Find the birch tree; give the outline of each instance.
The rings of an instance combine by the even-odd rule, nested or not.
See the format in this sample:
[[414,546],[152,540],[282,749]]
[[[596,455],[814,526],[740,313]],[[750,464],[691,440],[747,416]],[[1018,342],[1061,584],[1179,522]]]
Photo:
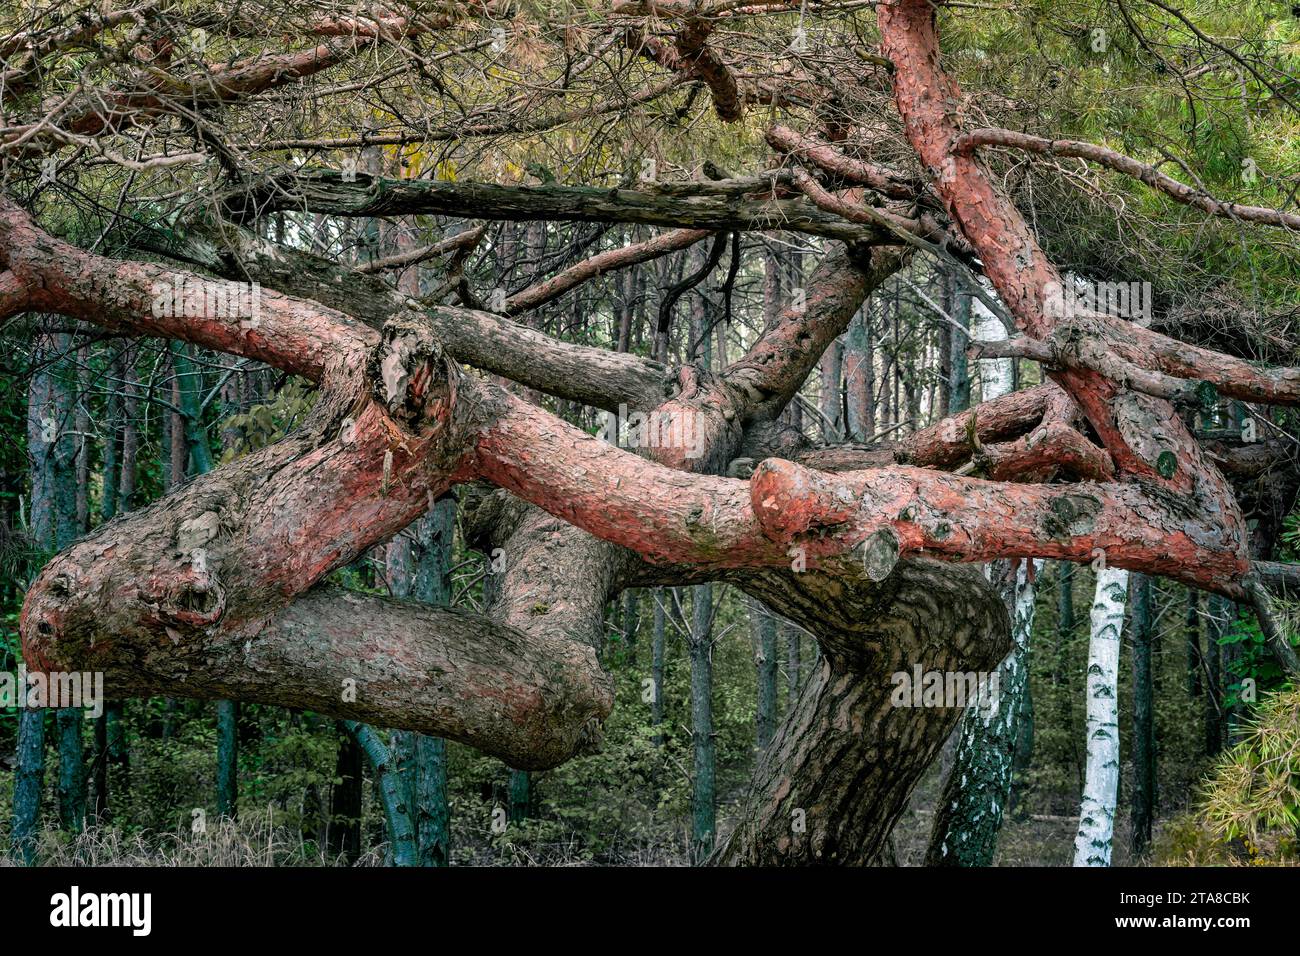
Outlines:
[[1105,567],[1098,570],[1094,598],[1090,616],[1090,636],[1087,672],[1086,763],[1085,782],[1074,849],[1074,866],[1106,867],[1110,865],[1113,842],[1120,766],[1118,700],[1118,670],[1129,574],[1127,570]]

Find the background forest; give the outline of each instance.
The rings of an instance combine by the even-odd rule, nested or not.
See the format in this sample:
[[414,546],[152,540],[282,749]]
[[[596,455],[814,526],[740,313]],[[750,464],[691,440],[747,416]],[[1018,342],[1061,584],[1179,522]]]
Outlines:
[[[518,771],[463,744],[261,704],[159,697],[113,701],[94,721],[66,711],[44,715],[43,771],[17,800],[20,710],[0,708],[0,842],[7,862],[280,865],[694,865],[728,833],[759,755],[820,661],[813,636],[727,583],[632,588],[607,606],[600,656],[617,694],[600,751],[546,771]],[[661,180],[719,180],[776,165],[767,140],[779,96],[724,124],[698,82],[637,96],[657,64],[601,44],[609,12],[601,5],[524,3],[495,19],[460,19],[418,48],[349,63],[275,95],[265,110],[221,103],[187,131],[207,159],[141,165],[69,142],[72,159],[50,168],[10,147],[3,174],[52,234],[105,255],[159,258],[202,211],[219,176],[275,161],[436,182],[628,185],[649,170]],[[1300,185],[1300,8],[1272,2],[1040,2],[947,15],[944,60],[974,95],[958,106],[970,119],[1106,144],[1189,177],[1219,196],[1293,210]],[[315,384],[255,361],[173,340],[131,336],[56,315],[23,313],[0,326],[0,672],[19,666],[18,616],[30,581],[68,543],[288,434],[304,422],[320,394]],[[349,216],[279,210],[256,220],[257,234],[389,283],[409,297],[499,311],[562,341],[719,371],[744,354],[778,313],[800,297],[836,242],[799,231],[704,232],[649,260],[601,273],[533,309],[520,296],[574,265],[665,233],[643,225],[437,215]],[[1120,779],[1112,864],[1251,865],[1300,863],[1300,696],[1272,657],[1253,609],[1169,580],[1135,574],[1127,580],[1118,687]],[[996,153],[989,164],[1066,275],[1150,286],[1153,326],[1280,365],[1300,360],[1300,260],[1292,232],[1246,231],[1075,159]],[[815,443],[860,446],[903,439],[996,393],[1003,375],[1016,392],[1043,382],[1038,362],[966,357],[984,310],[966,271],[939,257],[919,255],[879,284],[782,414],[781,423]],[[1000,865],[1070,865],[1085,783],[1090,616],[1098,586],[1096,566],[1050,561],[1035,564],[1027,685],[1016,721],[1012,787],[993,858]],[[464,484],[404,532],[328,578],[346,589],[484,612],[507,559],[475,536],[471,518],[491,489]],[[1213,397],[1184,416],[1198,438],[1257,455],[1230,476],[1266,559],[1293,564],[1300,555],[1300,424],[1293,410]],[[756,62],[759,78],[787,76],[791,42],[813,81],[845,69],[879,71],[871,3],[775,8],[727,36],[728,57]],[[234,61],[254,35],[265,50],[293,49],[300,20],[335,7],[273,0],[254,16],[245,5],[165,4],[184,52]],[[921,781],[889,842],[889,863],[924,866],[947,775],[958,758],[960,727]],[[871,120],[873,160],[912,166],[885,92],[867,83],[843,91],[836,108]],[[609,413],[509,382],[514,391],[592,435],[609,428]],[[419,851],[394,850],[394,802],[421,807]],[[52,63],[44,94],[61,89],[58,69],[120,69],[91,59],[93,44],[74,64]],[[518,91],[565,76],[566,88],[520,106]],[[1278,618],[1294,644],[1300,605],[1277,600]],[[610,84],[632,92],[616,111],[595,109]],[[3,12],[0,33],[19,32],[19,14]]]

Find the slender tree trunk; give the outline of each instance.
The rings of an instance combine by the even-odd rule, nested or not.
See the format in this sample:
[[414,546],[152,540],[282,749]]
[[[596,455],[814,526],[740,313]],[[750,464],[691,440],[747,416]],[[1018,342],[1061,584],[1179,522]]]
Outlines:
[[[940,419],[949,415],[953,379],[954,337],[957,333],[948,323],[941,323],[936,326],[937,344],[937,389],[931,411]],[[954,294],[955,277],[950,270],[944,270],[939,277],[943,296],[942,301],[945,309],[951,317]]]
[[794,625],[787,622],[783,624],[786,640],[787,682],[787,706],[792,707],[798,695],[801,683],[801,643],[802,635],[800,629]]
[[692,861],[700,865],[713,851],[716,834],[716,782],[715,747],[712,702],[712,649],[713,587],[710,583],[693,587],[692,624],[689,630],[690,638],[692,739],[694,756],[692,780],[693,786],[692,809]]
[[[183,417],[180,412],[172,411],[165,416],[169,426],[169,442],[167,446],[170,469],[170,487],[176,487],[183,483],[188,472],[188,464],[189,452]],[[174,357],[178,348],[173,348],[168,358],[172,367],[171,402],[175,408],[180,408],[183,402],[181,383]]]
[[[1015,762],[1028,692],[1029,651],[1035,602],[1032,567],[1026,563],[1010,574],[1002,593],[1012,620],[1012,650],[997,671],[997,693],[994,699],[981,707],[969,707],[962,718],[956,760],[946,780],[927,850],[927,864],[934,866],[992,866],[998,835],[1011,796]],[[1009,394],[1012,388],[1011,359],[981,360],[983,399],[987,401]],[[1000,341],[1007,337],[1006,329],[981,303],[974,336],[980,341]]]
[[1119,777],[1118,664],[1129,573],[1121,569],[1105,568],[1097,572],[1096,592],[1092,609],[1087,680],[1087,755],[1085,783],[1075,844],[1074,866],[1110,866]]
[[[390,730],[386,752],[392,775],[396,779],[406,813],[413,814],[417,779],[415,732]],[[376,556],[383,559],[384,581],[390,595],[396,598],[409,599],[413,584],[413,548],[411,538],[405,534],[401,534],[375,549]],[[390,829],[387,835],[389,848],[397,847],[398,835]],[[403,865],[391,851],[388,858],[389,865]],[[417,865],[416,853],[405,859],[407,865]],[[394,815],[386,812],[386,819],[391,820]],[[380,800],[387,799],[381,788]],[[412,819],[412,825],[418,828],[418,822]]]
[[[1011,393],[1014,389],[1014,360],[1009,358],[984,359],[979,362],[982,401],[988,401]],[[980,342],[997,342],[1007,340],[1008,334],[1000,319],[978,299],[971,302],[973,318],[972,338]]]
[[125,794],[130,791],[130,774],[129,751],[126,733],[125,710],[125,702],[119,701],[105,701],[101,722],[104,726],[104,737],[106,745],[108,783],[105,792],[106,806],[110,793],[115,791]]
[[45,709],[28,707],[20,710],[13,798],[13,821],[11,831],[14,850],[26,865],[34,865],[36,861],[37,835],[40,825],[41,796],[43,788]]
[[[446,742],[443,738],[414,733],[414,801],[418,865],[440,867],[449,866],[451,841],[448,790]],[[414,525],[416,558],[413,597],[425,603],[436,606],[448,606],[451,602],[451,562],[457,503],[454,498],[446,498],[437,502],[427,515]]]
[[1186,643],[1186,687],[1189,697],[1195,700],[1201,696],[1202,686],[1202,669],[1203,663],[1201,645],[1201,623],[1200,590],[1189,587],[1187,593],[1187,611],[1185,621]]
[[664,690],[666,627],[666,611],[665,602],[671,599],[670,591],[660,588],[654,592],[651,680],[651,724],[656,730],[653,740],[655,746],[663,746],[664,736],[661,730],[664,720]]
[[632,666],[636,665],[636,641],[640,618],[639,601],[640,595],[638,589],[628,588],[623,594],[623,616],[622,629],[626,662]]
[[[955,413],[966,410],[970,404],[970,381],[966,353],[969,338],[960,331],[949,327],[948,332],[951,342],[951,370],[948,385],[948,413]],[[971,298],[961,287],[961,282],[954,277],[949,312],[962,328],[970,328]]]
[[83,742],[83,711],[78,708],[62,708],[57,711],[56,723],[59,734],[59,756],[60,760],[58,786],[59,815],[62,828],[73,835],[84,831],[86,814],[86,787]]
[[[114,384],[110,386],[106,402],[105,417],[106,432],[104,442],[101,474],[102,480],[100,515],[102,521],[108,521],[116,515],[119,501],[120,458],[119,454],[122,438],[122,408],[120,387]],[[115,379],[123,376],[123,363],[119,355],[110,362],[110,373]]]
[[920,408],[920,391],[917,387],[917,379],[915,363],[915,357],[909,352],[904,369],[905,369],[902,381],[907,412],[908,432],[915,432],[921,427]]
[[830,344],[822,356],[819,364],[821,373],[819,408],[822,418],[823,437],[826,442],[842,441],[844,435],[842,410],[843,400],[841,383],[844,361],[844,344],[842,339],[838,339]]
[[[1227,696],[1227,689],[1237,684],[1242,675],[1241,660],[1243,653],[1243,644],[1239,641],[1230,641],[1222,645],[1221,674],[1221,701]],[[1239,742],[1244,718],[1243,708],[1238,694],[1233,694],[1224,706],[1224,744],[1230,748]],[[1230,600],[1224,599],[1221,606],[1221,615],[1224,621],[1224,635],[1234,625],[1239,612],[1236,604]]]
[[[616,350],[620,352],[628,352],[632,341],[632,326],[635,313],[635,302],[637,281],[640,270],[634,265],[623,271],[617,282],[619,293],[619,300],[617,312],[617,335],[615,343]],[[630,227],[627,234],[629,243],[637,241],[638,231],[636,227]]]
[[390,837],[393,865],[401,867],[416,865],[417,854],[413,820],[403,787],[388,748],[373,728],[355,721],[342,721],[343,725],[354,738],[373,766]]
[[[112,514],[119,515],[128,512],[135,507],[137,462],[139,443],[137,421],[139,402],[135,380],[136,350],[134,346],[126,349],[115,367],[122,382],[114,386],[113,394],[117,399],[117,419],[113,444],[119,451],[118,473],[113,488],[117,498]],[[129,751],[127,745],[124,719],[124,705],[122,701],[106,701],[99,722],[103,729],[96,728],[95,739],[104,741],[106,749],[101,756],[97,783],[103,783],[102,792],[97,792],[97,810],[107,817],[110,812],[110,795],[115,789],[121,793],[128,793],[130,784]]]
[[118,487],[118,514],[133,510],[135,504],[139,442],[139,431],[137,423],[139,408],[138,388],[135,382],[136,348],[130,347],[126,352],[123,364],[124,380],[122,387],[122,430],[121,475]]
[[851,322],[845,344],[844,369],[847,415],[848,437],[855,441],[866,441],[874,435],[875,425],[872,414],[870,390],[873,386],[870,365],[871,360],[869,340],[870,333],[866,316],[868,307],[864,305]]
[[[416,847],[412,865],[442,867],[450,864],[450,820],[447,789],[446,740],[409,731],[392,731],[390,739],[411,814]],[[437,501],[433,507],[388,546],[391,592],[398,597],[411,597],[427,605],[446,607],[452,602],[450,572],[457,503],[453,496]],[[415,248],[415,220],[403,219],[393,224],[385,253]],[[422,294],[423,269],[414,266],[403,271],[398,280],[400,290],[415,297]],[[540,255],[539,235],[545,228],[541,227],[530,234],[530,254]],[[403,169],[403,175],[415,173],[415,169]],[[390,834],[391,841],[396,845],[396,835]]]
[[[1027,679],[1020,697],[1019,711],[1017,721],[1017,734],[1013,760],[1013,774],[1019,773],[1028,769],[1032,761],[1035,743],[1035,709],[1031,683]],[[1026,649],[1025,666],[1027,673],[1030,665],[1031,650]]]
[[512,823],[519,823],[528,818],[530,810],[531,796],[531,783],[528,771],[511,768],[509,773],[507,819]]
[[782,257],[779,252],[768,246],[763,257],[764,270],[763,327],[765,331],[775,326],[785,302],[784,291],[786,282],[783,273]]
[[183,434],[190,457],[189,475],[202,475],[212,470],[214,464],[202,420],[201,394],[203,386],[202,372],[194,367],[188,356],[187,347],[182,343],[174,341],[169,343],[173,366],[179,387]]
[[359,860],[361,849],[361,828],[363,781],[362,752],[356,738],[340,724],[334,783],[331,792],[327,838],[327,850],[332,857],[342,856],[351,864]]
[[217,734],[217,811],[219,815],[233,818],[237,816],[238,794],[238,736],[237,731],[238,703],[230,700],[218,700],[216,704]]
[[761,751],[769,745],[775,732],[777,717],[777,623],[771,612],[757,601],[751,598],[746,601],[750,620],[751,636],[754,648],[757,673],[756,746]]
[[[66,361],[57,359],[69,346],[68,335],[42,335],[32,356],[41,367],[30,379],[28,395],[27,448],[30,461],[30,536],[42,553],[55,553],[69,544],[77,537],[76,445],[72,433],[76,418],[73,389],[76,380]],[[45,754],[44,739],[44,710],[36,709],[37,717],[28,718],[26,709],[19,724],[18,767],[14,800],[14,839],[27,863],[34,861],[34,836],[38,828]],[[58,791],[60,823],[70,833],[78,833],[84,828],[85,810],[84,761],[81,734],[84,713],[77,707],[56,710],[59,757]]]
[[1013,648],[998,668],[991,693],[972,707],[969,702],[960,724],[956,759],[947,777],[934,822],[926,860],[928,866],[985,867],[993,863],[1004,812],[1010,797],[1024,686],[1028,681],[1028,652],[1035,610],[1034,589],[1027,564],[1021,564],[1004,584],[1003,595],[1012,623]]
[[[1058,619],[1055,637],[1053,676],[1056,706],[1055,719],[1059,727],[1068,732],[1073,723],[1073,702],[1075,698],[1075,688],[1069,658],[1076,623],[1074,605],[1075,566],[1070,562],[1060,560],[1057,564],[1058,571],[1057,598]],[[1071,761],[1080,793],[1083,786],[1083,761],[1076,736],[1070,732]],[[1074,810],[1073,805],[1063,809]]]
[[1135,858],[1146,852],[1151,842],[1156,799],[1156,748],[1153,707],[1152,666],[1152,581],[1147,575],[1135,574],[1131,578],[1132,603],[1131,630],[1133,653],[1133,741],[1134,781],[1132,801],[1132,847]]
[[1064,686],[1066,679],[1068,645],[1073,638],[1074,624],[1073,590],[1074,578],[1074,565],[1067,561],[1057,561],[1057,619],[1056,640],[1054,649],[1053,682],[1054,686]]
[[1209,619],[1206,638],[1207,678],[1205,692],[1206,755],[1213,757],[1218,755],[1222,748],[1225,735],[1225,714],[1223,688],[1223,657],[1221,639],[1225,633],[1231,606],[1230,602],[1216,595],[1210,595],[1207,604]]
[[89,495],[90,479],[90,451],[91,417],[88,410],[90,375],[89,365],[90,349],[86,344],[78,348],[77,392],[75,397],[76,457],[76,522],[78,536],[85,535],[89,529],[90,507]]
[[111,822],[111,813],[109,799],[109,764],[108,731],[106,715],[102,715],[94,724],[94,810],[96,819],[101,823]]
[[445,867],[450,865],[451,833],[448,792],[447,744],[445,739],[419,734],[416,738],[415,760],[417,769],[415,800],[417,819],[417,857],[421,867]]

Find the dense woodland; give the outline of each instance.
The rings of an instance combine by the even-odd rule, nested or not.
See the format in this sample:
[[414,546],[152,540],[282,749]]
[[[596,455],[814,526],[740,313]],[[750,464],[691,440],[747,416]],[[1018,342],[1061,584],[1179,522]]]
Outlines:
[[234,865],[1295,865],[1300,859],[1300,419],[1300,7],[1263,0],[1018,0],[974,4],[903,0],[484,0],[430,3],[34,0],[0,12],[0,671],[102,674],[102,708],[0,706],[0,846],[6,863]]

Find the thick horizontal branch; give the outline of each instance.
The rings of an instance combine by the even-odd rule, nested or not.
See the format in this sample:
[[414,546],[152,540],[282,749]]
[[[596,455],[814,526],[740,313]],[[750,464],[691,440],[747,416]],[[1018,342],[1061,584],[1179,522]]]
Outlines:
[[1267,404],[1300,405],[1300,367],[1271,367],[1183,342],[1115,317],[1101,316],[1106,328],[1106,345],[1130,364],[1176,378],[1210,383],[1221,396],[1240,400]]
[[3,318],[23,310],[44,310],[82,319],[109,330],[180,339],[219,351],[258,359],[283,370],[320,381],[330,363],[353,359],[378,343],[377,332],[348,315],[281,293],[141,263],[107,259],[58,240],[34,225],[28,215],[7,199],[0,197],[0,255],[11,279],[5,283]]
[[1079,430],[1060,422],[1048,422],[1012,442],[987,446],[977,451],[971,461],[994,481],[1041,482],[1062,475],[1081,480],[1106,481],[1114,478],[1114,465],[1105,449],[1091,443]]
[[[976,471],[995,480],[1025,483],[1061,478],[1104,481],[1114,477],[1114,466],[1105,450],[1095,445],[1074,427],[1079,414],[1072,401],[1056,383],[1048,382],[1036,387],[1008,394],[953,415],[900,440],[863,444],[852,442],[813,447],[798,441],[783,447],[780,435],[763,457],[787,458],[812,469],[829,472],[857,471],[899,464],[941,469],[966,474]],[[752,473],[755,459],[737,459],[728,474],[743,476]],[[764,450],[762,445],[746,451],[752,455]]]
[[[1100,550],[1109,563],[1236,595],[1247,566],[1244,537],[1209,508],[1205,517],[1151,485],[1136,482],[1074,485],[1008,484],[901,466],[830,475],[777,459],[761,462],[749,482],[685,472],[653,463],[574,428],[494,386],[484,386],[476,406],[477,447],[456,478],[484,477],[596,536],[627,547],[654,563],[691,564],[707,569],[789,566],[795,553],[813,567],[820,560],[838,561],[857,549],[869,555],[882,550],[890,561],[907,554],[924,554],[959,561],[987,561],[1002,557],[1040,557],[1091,562]],[[678,432],[663,439],[688,444],[691,436]]]
[[661,363],[629,353],[569,343],[490,312],[432,305],[422,313],[452,356],[461,362],[556,396],[616,413],[622,405],[633,409],[651,409],[678,390],[679,382],[672,370]]
[[792,463],[773,459],[760,464],[750,483],[757,518],[774,539],[822,543],[830,535],[856,544],[891,539],[898,554],[923,553],[958,561],[1035,557],[1082,561],[1102,555],[1109,564],[1169,577],[1232,595],[1242,594],[1239,582],[1248,567],[1243,540],[1233,527],[1168,500],[1157,488],[1136,483],[1090,483],[1079,485],[1008,484],[902,467],[824,476]]
[[223,203],[231,218],[255,218],[276,210],[292,210],[344,216],[375,216],[434,214],[476,219],[526,221],[616,222],[713,231],[794,231],[852,243],[892,242],[885,230],[846,221],[801,198],[775,198],[772,177],[702,183],[646,183],[636,188],[602,188],[564,185],[508,186],[486,183],[381,178],[357,174],[355,181],[346,181],[338,171],[320,170],[274,179],[257,188],[227,194]]
[[1033,388],[1012,392],[952,415],[901,440],[897,445],[898,463],[947,469],[966,461],[977,444],[1001,442],[1022,434],[1042,421],[1051,401],[1062,390],[1053,383],[1046,383]]
[[322,714],[457,740],[523,769],[547,769],[590,749],[599,738],[599,725],[612,709],[612,691],[591,647],[565,638],[525,632],[475,614],[319,586],[274,615],[210,634],[199,633],[179,646],[132,630],[117,632],[111,641],[80,643],[69,630],[32,647],[51,669],[104,671],[106,692],[113,696],[191,696],[203,699],[232,699],[308,709]]

